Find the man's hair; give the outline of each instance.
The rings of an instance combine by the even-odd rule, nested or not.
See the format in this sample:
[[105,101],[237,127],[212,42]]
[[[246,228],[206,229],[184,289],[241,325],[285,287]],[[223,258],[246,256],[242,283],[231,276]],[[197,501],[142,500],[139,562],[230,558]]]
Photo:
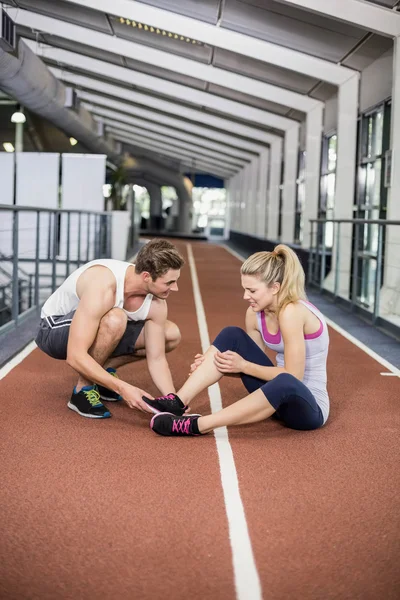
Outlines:
[[184,264],[184,259],[179,253],[177,249],[173,244],[166,240],[158,239],[153,239],[140,249],[135,262],[135,269],[136,273],[148,272],[151,276],[153,281],[168,272],[169,269],[177,270],[181,269]]

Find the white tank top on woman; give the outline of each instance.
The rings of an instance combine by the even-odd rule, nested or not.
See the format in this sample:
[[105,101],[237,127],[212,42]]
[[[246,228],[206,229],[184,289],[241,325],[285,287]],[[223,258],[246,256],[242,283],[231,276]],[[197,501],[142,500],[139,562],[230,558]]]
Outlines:
[[[318,331],[312,334],[304,334],[306,350],[306,354],[304,375],[302,381],[312,393],[321,409],[325,423],[329,415],[329,398],[327,390],[327,356],[329,344],[329,337],[327,325],[323,316],[317,308],[307,301],[299,300],[299,302],[308,308],[320,321],[320,327]],[[257,313],[258,328],[267,347],[277,352],[277,367],[284,367],[284,345],[280,330],[274,335],[269,333],[266,323],[265,313],[262,311]]]
[[89,268],[98,265],[104,266],[111,270],[115,277],[116,281],[116,294],[114,306],[123,309],[129,320],[136,321],[141,321],[146,319],[148,315],[153,297],[153,294],[147,294],[142,305],[135,312],[129,312],[123,308],[124,302],[124,288],[126,271],[130,267],[135,266],[130,263],[112,259],[99,259],[87,263],[73,272],[53,294],[48,299],[42,307],[41,318],[65,315],[76,309],[79,303],[79,298],[76,292],[76,284],[78,279],[83,272]]

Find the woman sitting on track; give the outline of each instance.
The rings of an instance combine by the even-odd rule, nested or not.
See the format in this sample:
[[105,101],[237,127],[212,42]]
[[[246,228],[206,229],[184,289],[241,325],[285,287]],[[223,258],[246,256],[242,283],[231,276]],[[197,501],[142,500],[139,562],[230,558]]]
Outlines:
[[[237,327],[227,327],[221,331],[205,354],[196,356],[191,368],[191,375],[176,396],[172,394],[152,400],[142,397],[156,414],[151,421],[151,429],[160,435],[181,436],[205,434],[218,427],[254,423],[268,418],[274,415],[288,427],[299,430],[311,430],[319,428],[326,422],[329,412],[329,399],[326,386],[327,380],[326,365],[329,342],[327,326],[322,314],[306,300],[303,269],[296,254],[286,245],[278,245],[273,252],[259,252],[249,257],[241,266],[241,282],[245,291],[244,298],[250,305],[246,313],[246,332]],[[219,380],[222,375],[239,374],[249,394],[225,409],[206,416],[185,414],[187,406],[198,393]],[[273,364],[264,352],[265,346],[277,352],[277,367]]]

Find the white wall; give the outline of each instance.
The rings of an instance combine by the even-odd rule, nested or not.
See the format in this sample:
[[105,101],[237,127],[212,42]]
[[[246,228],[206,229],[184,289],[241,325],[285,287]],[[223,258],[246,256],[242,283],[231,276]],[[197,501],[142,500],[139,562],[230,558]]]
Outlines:
[[386,99],[392,95],[393,69],[393,50],[390,50],[368,66],[362,73],[360,87],[360,104],[359,108],[360,112],[364,112],[373,106]]
[[338,95],[336,94],[330,98],[326,101],[325,105],[324,124],[324,134],[328,134],[333,131],[337,131],[338,113]]

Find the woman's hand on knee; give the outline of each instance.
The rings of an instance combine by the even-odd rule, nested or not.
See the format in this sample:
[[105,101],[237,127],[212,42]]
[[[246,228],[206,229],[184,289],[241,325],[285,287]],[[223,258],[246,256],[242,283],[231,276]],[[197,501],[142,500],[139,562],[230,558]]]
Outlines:
[[246,361],[237,353],[229,350],[224,352],[217,352],[214,357],[214,365],[221,373],[228,374],[240,373],[244,372]]

